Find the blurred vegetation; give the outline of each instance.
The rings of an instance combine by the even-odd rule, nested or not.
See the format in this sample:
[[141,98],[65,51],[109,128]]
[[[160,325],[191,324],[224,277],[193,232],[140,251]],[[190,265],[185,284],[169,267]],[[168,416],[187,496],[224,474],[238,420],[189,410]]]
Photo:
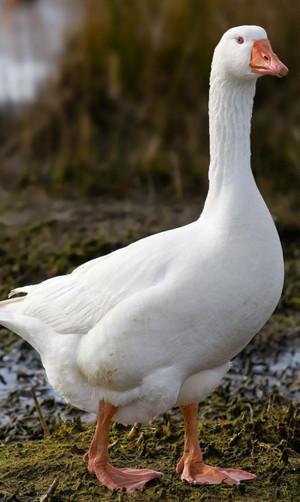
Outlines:
[[0,167],[3,186],[14,189],[36,184],[44,187],[56,194],[110,194],[119,198],[134,194],[151,195],[159,193],[179,197],[197,194],[204,195],[207,188],[208,150],[208,129],[207,106],[210,63],[214,47],[225,30],[234,25],[245,24],[258,24],[265,27],[274,48],[290,69],[290,76],[282,81],[270,77],[259,82],[253,124],[253,151],[252,164],[259,184],[268,200],[272,201],[276,191],[276,198],[295,212],[300,211],[297,189],[300,181],[300,108],[299,93],[300,71],[298,53],[300,42],[300,10],[292,0],[248,1],[244,0],[141,0],[87,0],[82,23],[69,39],[56,77],[43,88],[36,104],[9,121],[4,114],[1,118],[0,140],[2,147],[0,154]]

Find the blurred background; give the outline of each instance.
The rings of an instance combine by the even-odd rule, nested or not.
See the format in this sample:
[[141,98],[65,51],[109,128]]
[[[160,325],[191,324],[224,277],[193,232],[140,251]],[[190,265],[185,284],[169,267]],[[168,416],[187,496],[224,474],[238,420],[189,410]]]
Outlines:
[[277,218],[296,223],[299,219],[300,204],[298,194],[300,178],[300,110],[299,97],[300,75],[299,54],[300,36],[299,31],[300,11],[292,0],[249,1],[245,0],[126,0],[2,0],[0,10],[0,176],[2,191],[19,192],[35,187],[53,197],[103,196],[150,199],[160,196],[180,199],[194,197],[203,198],[207,189],[208,149],[208,123],[207,114],[208,82],[212,52],[222,33],[230,27],[239,24],[259,24],[266,28],[273,47],[290,69],[289,77],[282,81],[272,78],[259,81],[253,123],[253,167],[258,183]]

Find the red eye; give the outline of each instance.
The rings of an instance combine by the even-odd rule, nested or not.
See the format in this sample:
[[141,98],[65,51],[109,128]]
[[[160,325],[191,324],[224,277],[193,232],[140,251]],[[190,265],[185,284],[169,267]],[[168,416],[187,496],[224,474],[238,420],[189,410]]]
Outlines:
[[238,38],[237,36],[237,40],[236,38],[238,44],[243,44],[244,42],[244,38],[240,36]]

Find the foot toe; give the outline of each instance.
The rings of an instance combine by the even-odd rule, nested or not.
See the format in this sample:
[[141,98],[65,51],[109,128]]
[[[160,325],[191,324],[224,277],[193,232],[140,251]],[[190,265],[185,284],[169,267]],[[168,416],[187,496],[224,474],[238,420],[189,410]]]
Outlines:
[[147,482],[162,475],[162,473],[160,472],[148,469],[117,468],[109,464],[105,464],[97,465],[95,461],[93,465],[89,461],[88,470],[94,473],[99,481],[110,490],[123,488],[127,490],[127,492],[132,492],[139,488],[143,487]]
[[231,485],[240,483],[240,481],[244,481],[254,479],[257,477],[253,474],[239,469],[225,469],[214,467],[204,464],[192,464],[186,463],[182,472],[181,479],[191,484],[216,484],[225,483]]
[[231,468],[225,469],[220,468],[219,471],[223,473],[237,484],[241,481],[251,480],[256,478],[256,475],[246,471],[239,469],[235,469]]

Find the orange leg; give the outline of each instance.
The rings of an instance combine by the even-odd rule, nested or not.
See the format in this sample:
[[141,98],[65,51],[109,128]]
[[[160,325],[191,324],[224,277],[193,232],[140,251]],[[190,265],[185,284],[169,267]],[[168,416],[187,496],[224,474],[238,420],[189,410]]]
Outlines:
[[197,424],[198,404],[192,404],[182,407],[184,418],[185,440],[184,449],[184,453],[176,468],[177,473],[181,474],[181,479],[193,484],[218,484],[223,482],[231,485],[240,483],[240,481],[254,479],[255,475],[239,469],[226,469],[214,467],[204,464],[198,438],[198,429]]
[[110,490],[121,488],[125,488],[129,492],[133,492],[134,490],[143,486],[150,480],[161,476],[160,472],[155,471],[148,469],[144,469],[116,468],[109,464],[108,444],[109,442],[109,430],[111,419],[118,409],[111,404],[101,401],[99,405],[99,411],[96,429],[94,436],[91,443],[89,451],[84,455],[84,460],[88,462],[88,469],[90,473],[94,473],[100,482]]

